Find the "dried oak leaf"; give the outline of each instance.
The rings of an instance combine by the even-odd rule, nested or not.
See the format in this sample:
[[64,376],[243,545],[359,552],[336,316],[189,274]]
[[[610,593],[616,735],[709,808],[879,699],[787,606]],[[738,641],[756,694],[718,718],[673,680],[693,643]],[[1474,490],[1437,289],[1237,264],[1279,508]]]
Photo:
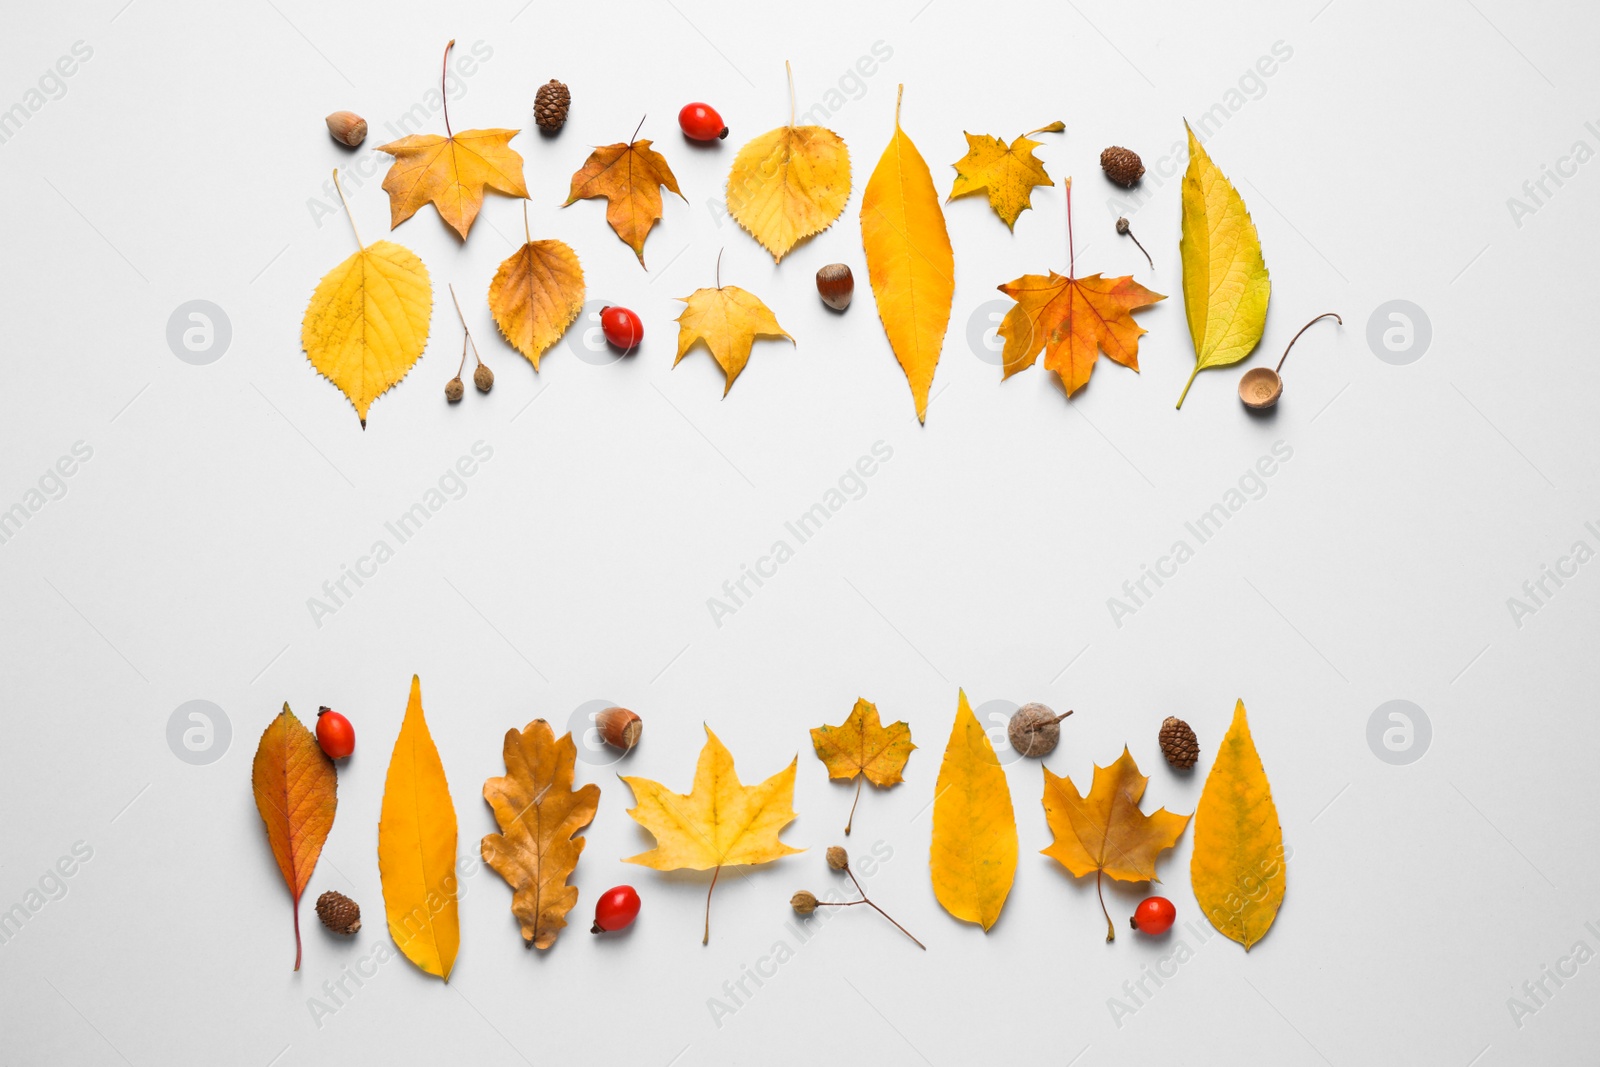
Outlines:
[[553,239],[535,241],[530,239],[500,265],[489,287],[488,302],[493,316],[505,339],[531,362],[537,372],[541,355],[557,341],[582,310],[585,297],[585,280],[578,257],[566,243]]
[[640,263],[644,267],[643,247],[649,232],[662,215],[661,185],[680,196],[687,203],[666,160],[652,148],[650,139],[597,147],[572,178],[568,198],[562,206],[568,206],[580,199],[607,198],[607,221],[618,236],[635,251]]
[[1031,139],[1033,133],[1064,131],[1064,122],[1058,121],[1019,137],[1009,145],[997,136],[965,134],[969,148],[968,154],[953,165],[957,175],[947,200],[987,190],[990,205],[1011,230],[1021,212],[1029,208],[1032,187],[1054,185],[1042,163],[1032,153],[1042,143]]
[[323,752],[312,733],[294,716],[287,705],[262,734],[252,765],[252,786],[258,811],[264,824],[273,854],[293,901],[296,947],[295,970],[300,970],[301,942],[298,914],[299,903],[333,823],[337,804],[337,776],[332,762]]
[[508,144],[521,130],[492,128],[443,137],[434,134],[411,135],[377,148],[396,157],[381,186],[390,195],[391,229],[408,219],[426,203],[433,202],[441,218],[465,240],[481,207],[486,186],[513,196],[527,198],[522,157]]
[[573,790],[576,750],[570,732],[557,740],[548,722],[537,718],[521,731],[507,730],[503,748],[507,776],[490,778],[484,783],[483,794],[492,809],[502,833],[485,835],[481,843],[481,857],[513,888],[512,911],[519,921],[523,940],[540,949],[551,948],[578,898],[578,888],[567,883],[585,846],[585,838],[572,836],[594,819],[600,795],[599,787],[592,783]]
[[857,779],[858,786],[845,833],[850,834],[856,804],[859,800],[862,781],[870,781],[879,788],[887,788],[902,781],[902,772],[911,752],[915,749],[908,724],[902,721],[882,726],[875,704],[859,698],[848,718],[838,727],[825,725],[811,729],[810,733],[816,755],[827,767],[830,779]]
[[757,297],[745,290],[732,285],[700,289],[683,299],[687,305],[676,321],[680,326],[675,367],[698,342],[702,342],[725,373],[725,396],[748,362],[755,339],[759,337],[794,339],[781,328],[771,310]]

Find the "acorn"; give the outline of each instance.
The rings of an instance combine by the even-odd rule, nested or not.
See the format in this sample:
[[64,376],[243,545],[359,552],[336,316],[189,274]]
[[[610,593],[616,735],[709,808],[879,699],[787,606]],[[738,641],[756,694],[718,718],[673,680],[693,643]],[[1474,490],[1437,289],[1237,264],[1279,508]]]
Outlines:
[[330,890],[322,893],[316,903],[316,911],[319,918],[327,929],[342,935],[353,935],[361,929],[360,908],[354,901],[341,893]]
[[816,274],[816,283],[819,295],[824,303],[834,310],[843,311],[850,305],[853,294],[853,275],[851,269],[844,263],[831,263],[820,268]]
[[328,130],[335,140],[350,147],[358,146],[365,140],[368,130],[367,121],[349,110],[342,110],[329,114],[325,119]]
[[1039,703],[1029,703],[1020,708],[1012,717],[1008,725],[1008,739],[1013,749],[1023,756],[1042,757],[1052,752],[1059,742],[1059,723],[1074,712],[1071,710],[1058,716],[1048,707]]
[[1138,154],[1129,149],[1118,146],[1111,146],[1101,152],[1100,163],[1108,179],[1124,187],[1131,187],[1139,181],[1145,170]]
[[610,707],[598,713],[595,718],[596,726],[604,742],[625,752],[636,746],[642,734],[642,719],[631,710],[619,707]]
[[473,377],[476,388],[483,393],[487,393],[492,389],[494,378],[493,371],[480,361],[475,369]]

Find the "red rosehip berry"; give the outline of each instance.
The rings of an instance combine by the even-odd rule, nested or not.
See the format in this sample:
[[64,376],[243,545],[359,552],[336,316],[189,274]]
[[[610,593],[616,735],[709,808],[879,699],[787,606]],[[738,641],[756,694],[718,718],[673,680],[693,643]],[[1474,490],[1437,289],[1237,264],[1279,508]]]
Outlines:
[[351,755],[355,745],[355,737],[353,727],[345,716],[325,706],[319,709],[316,725],[316,736],[319,746],[330,759],[342,759]]
[[610,344],[629,352],[643,340],[643,325],[636,313],[626,308],[608,306],[602,309],[601,322],[603,333]]
[[595,934],[620,930],[632,924],[639,912],[641,904],[638,894],[630,885],[620,885],[612,888],[601,894],[596,903],[595,917],[591,932]]
[[679,116],[680,127],[686,136],[696,141],[709,141],[726,138],[729,131],[718,112],[708,104],[696,102],[685,105],[680,111]]
[[1176,915],[1175,905],[1165,897],[1155,896],[1146,899],[1138,905],[1130,921],[1133,928],[1149,935],[1159,935],[1168,931],[1174,923]]

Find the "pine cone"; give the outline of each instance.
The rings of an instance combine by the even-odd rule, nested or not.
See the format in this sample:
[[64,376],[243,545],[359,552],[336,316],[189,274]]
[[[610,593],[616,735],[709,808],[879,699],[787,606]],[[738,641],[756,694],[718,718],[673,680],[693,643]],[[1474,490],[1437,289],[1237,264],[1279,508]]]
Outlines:
[[1114,146],[1106,148],[1101,154],[1100,163],[1107,177],[1112,181],[1124,187],[1131,187],[1139,181],[1145,171],[1138,153],[1122,147]]
[[1163,721],[1159,733],[1159,744],[1165,758],[1171,767],[1187,770],[1195,765],[1199,751],[1196,735],[1190,726],[1184,721],[1176,717],[1169,716]]
[[567,118],[571,100],[571,95],[567,86],[558,80],[552,79],[538,89],[534,105],[535,118],[539,127],[547,133],[555,133],[561,129]]
[[330,890],[322,893],[316,902],[316,911],[323,924],[330,930],[336,933],[347,935],[355,934],[361,927],[360,908],[354,901],[339,892]]

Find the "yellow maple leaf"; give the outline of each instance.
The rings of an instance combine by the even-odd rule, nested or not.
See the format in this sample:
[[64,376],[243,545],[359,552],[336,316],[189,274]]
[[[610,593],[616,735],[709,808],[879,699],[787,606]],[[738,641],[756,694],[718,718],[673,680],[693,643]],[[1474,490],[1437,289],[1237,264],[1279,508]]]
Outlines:
[[827,767],[830,779],[857,779],[857,788],[845,834],[850,834],[862,782],[870,780],[876,787],[887,788],[902,781],[902,770],[915,747],[908,724],[902,720],[883,727],[876,705],[863,699],[858,699],[851,713],[840,726],[823,726],[811,729],[810,733],[816,755]]
[[1031,139],[1032,133],[1064,131],[1064,122],[1057,121],[1018,137],[1009,145],[997,136],[965,134],[969,148],[967,155],[952,165],[958,173],[947,200],[987,190],[991,206],[1011,230],[1021,212],[1031,207],[1031,189],[1038,186],[1054,186],[1042,163],[1032,153],[1042,143]]
[[547,721],[537,718],[521,731],[507,730],[502,748],[507,776],[487,779],[482,792],[503,832],[484,836],[481,843],[481,858],[513,888],[512,912],[519,921],[523,940],[542,950],[552,947],[578,897],[578,887],[566,884],[584,848],[586,838],[572,836],[594,819],[600,795],[599,787],[592,783],[573,790],[576,748],[570,733],[557,739]]
[[700,754],[690,794],[677,795],[651,779],[621,776],[633,792],[637,805],[627,813],[656,838],[656,848],[624,860],[661,871],[714,869],[714,874],[708,892],[704,943],[709,941],[709,910],[711,894],[723,866],[762,864],[801,851],[779,840],[779,831],[796,817],[792,804],[797,761],[759,784],[746,787],[739,782],[732,755],[707,726],[707,741]]
[[998,919],[1014,880],[1018,857],[1018,835],[1008,783],[991,743],[961,690],[956,718],[940,769],[934,802],[930,871],[936,898],[953,917],[981,925],[987,932]]
[[893,350],[911,386],[919,422],[925,422],[927,403],[948,323],[954,292],[954,259],[942,210],[927,164],[900,126],[900,98],[897,94],[895,130],[866,187],[862,200],[861,219],[865,257],[879,315]]
[[726,188],[726,203],[729,214],[773,255],[776,264],[800,241],[828,228],[841,215],[850,193],[850,167],[847,145],[836,133],[821,126],[796,126],[793,111],[793,88],[791,75],[791,123],[756,137],[741,148],[731,168]]
[[698,342],[703,343],[725,374],[725,396],[748,362],[755,339],[759,337],[794,339],[781,328],[772,312],[759,298],[737,286],[719,286],[715,288],[702,288],[683,299],[687,305],[676,321],[680,326],[675,367]]
[[426,267],[416,255],[400,245],[383,240],[361,247],[322,278],[314,291],[302,321],[302,346],[314,368],[342,391],[354,406],[363,429],[372,402],[404,377],[424,351],[429,332],[432,302],[431,284]]
[[1286,858],[1279,819],[1265,772],[1251,734],[1242,700],[1237,702],[1232,722],[1209,772],[1196,811],[1191,876],[1194,893],[1203,913],[1218,931],[1249,949],[1264,936],[1273,923],[1286,891]]
[[418,677],[414,676],[409,701],[387,772],[378,829],[378,863],[389,932],[402,953],[423,971],[448,980],[460,943],[456,864],[457,822],[442,764],[424,717]]
[[[1160,852],[1173,847],[1191,818],[1170,813],[1163,808],[1147,816],[1138,807],[1148,782],[1125,747],[1123,755],[1108,767],[1095,766],[1091,793],[1084,798],[1069,777],[1057,777],[1045,767],[1043,803],[1054,841],[1041,853],[1056,859],[1078,878],[1094,872],[1100,894],[1103,874],[1122,881],[1157,881],[1154,864]],[[1107,921],[1107,942],[1114,940],[1115,931],[1101,893],[1100,902]]]
[[524,355],[538,371],[540,356],[557,341],[580,313],[586,296],[582,267],[574,251],[562,241],[551,239],[535,241],[527,233],[526,206],[524,202],[525,244],[500,264],[489,288],[488,301],[493,316],[505,339]]
[[1180,245],[1185,308],[1195,354],[1195,366],[1178,401],[1179,409],[1200,370],[1236,363],[1248,356],[1262,337],[1272,288],[1257,232],[1246,205],[1228,178],[1217,168],[1186,123],[1190,158],[1181,186],[1182,222]]
[[[523,158],[508,144],[521,130],[498,128],[468,130],[457,136],[451,131],[448,110],[448,95],[441,86],[444,121],[448,135],[410,135],[377,148],[396,157],[381,186],[390,196],[391,229],[413,216],[425,203],[433,202],[441,218],[465,240],[482,205],[485,186],[525,199],[528,195],[523,176]],[[445,49],[445,62],[455,42],[451,40]]]
[[634,250],[641,266],[644,266],[643,247],[649,232],[662,215],[661,185],[680,196],[687,203],[666,160],[652,148],[650,139],[597,147],[580,169],[573,174],[568,198],[562,206],[568,206],[580,199],[607,198],[607,221],[620,239]]

